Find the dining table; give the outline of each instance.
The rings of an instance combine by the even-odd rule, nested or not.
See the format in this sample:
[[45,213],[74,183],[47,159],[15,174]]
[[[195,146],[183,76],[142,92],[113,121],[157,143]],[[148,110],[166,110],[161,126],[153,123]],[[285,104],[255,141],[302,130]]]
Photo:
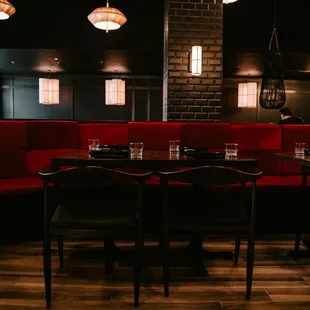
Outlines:
[[238,168],[239,169],[251,170],[258,166],[258,160],[253,157],[239,155],[236,157],[220,157],[216,158],[208,157],[195,157],[187,156],[183,153],[177,154],[170,154],[169,151],[161,151],[145,150],[142,157],[134,158],[121,156],[112,158],[95,158],[89,154],[88,150],[76,150],[51,158],[51,167],[56,170],[63,166],[102,166],[108,168],[126,167],[147,168],[151,168],[156,170],[161,169],[172,168],[195,167],[207,166],[212,165]]

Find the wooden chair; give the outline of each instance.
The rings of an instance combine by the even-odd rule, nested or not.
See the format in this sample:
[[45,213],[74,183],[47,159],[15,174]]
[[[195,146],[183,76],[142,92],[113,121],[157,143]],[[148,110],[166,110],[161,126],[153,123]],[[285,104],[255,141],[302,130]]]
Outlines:
[[[57,237],[60,262],[60,266],[63,267],[63,236],[94,236],[102,238],[132,231],[135,235],[135,249],[136,259],[134,267],[134,306],[138,307],[139,303],[141,262],[142,251],[144,246],[142,219],[142,207],[143,203],[142,192],[145,181],[151,177],[153,173],[135,174],[112,170],[100,167],[84,167],[74,168],[53,172],[48,167],[39,171],[39,176],[44,180],[44,239],[43,243],[44,271],[46,304],[47,308],[51,308],[51,250],[50,241],[52,236]],[[101,190],[109,186],[117,187],[133,185],[136,190],[136,198],[135,205],[131,209],[128,200],[124,199],[125,203],[128,203],[128,214],[118,213],[110,208],[101,201],[95,204],[90,200],[80,201],[72,198],[67,201],[62,201],[59,188],[64,187],[68,189],[89,190]],[[56,198],[61,200],[54,209],[52,201],[55,197],[53,195],[54,189],[56,192]],[[53,184],[57,186],[49,186]],[[102,195],[105,193],[101,191]]]
[[[158,172],[161,179],[162,201],[162,242],[161,246],[163,253],[164,291],[166,297],[169,296],[169,254],[170,250],[169,239],[169,232],[185,232],[198,233],[205,232],[212,233],[221,231],[234,232],[237,236],[236,251],[236,255],[239,255],[240,240],[240,236],[244,234],[248,235],[247,260],[246,287],[246,298],[250,300],[252,283],[254,263],[254,250],[255,240],[254,231],[255,215],[256,193],[256,180],[260,178],[262,174],[261,172],[253,174],[226,167],[208,166],[186,170],[171,172]],[[184,222],[179,224],[179,220],[173,220],[169,213],[168,192],[168,181],[175,181],[196,184],[196,185],[216,187],[231,185],[241,185],[241,194],[245,194],[245,184],[251,182],[251,199],[248,212],[245,212],[244,208],[240,206],[234,206],[228,201],[229,205],[225,205],[223,209],[220,205],[215,205],[213,208],[200,201],[200,204],[206,205],[202,209],[207,211],[204,215],[198,214],[193,214],[193,202],[187,213],[183,218]],[[223,221],[223,215],[225,211],[229,211],[225,221]],[[245,197],[240,201],[245,203]],[[176,213],[179,213],[178,208]]]

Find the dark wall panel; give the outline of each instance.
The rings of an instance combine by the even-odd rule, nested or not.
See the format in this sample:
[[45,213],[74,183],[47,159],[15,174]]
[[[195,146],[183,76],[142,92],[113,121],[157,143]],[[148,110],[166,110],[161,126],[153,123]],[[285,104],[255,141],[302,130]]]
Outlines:
[[126,102],[125,106],[109,106],[105,105],[105,81],[107,77],[95,75],[90,76],[86,75],[73,76],[65,75],[52,76],[60,80],[60,104],[56,105],[45,105],[39,104],[39,78],[42,76],[14,76],[7,78],[3,77],[2,82],[0,95],[1,111],[2,118],[11,119],[73,119],[81,121],[126,121],[137,120],[141,121],[152,120],[161,120],[162,102],[162,82],[160,78],[140,77],[135,78],[133,77],[124,78],[126,82]]
[[[245,80],[229,78],[224,80],[223,104],[222,115],[222,121],[243,123],[258,122],[268,123],[272,122],[276,123],[279,119],[279,110],[267,110],[260,107],[259,102],[256,108],[238,108],[237,104],[238,102],[238,83],[245,82]],[[286,80],[285,85],[287,93],[287,98],[285,106],[290,107],[296,116],[302,117],[306,123],[310,123],[310,81],[304,81]],[[258,84],[258,97],[260,92],[260,80],[255,80]]]
[[143,121],[147,120],[147,109],[148,95],[148,91],[146,90],[136,89],[135,94],[135,103],[136,101],[135,108],[135,121]]
[[163,95],[161,90],[153,90],[153,88],[150,92],[150,105],[151,109],[150,112],[150,116],[151,120],[156,121],[161,121],[162,119],[162,109]]

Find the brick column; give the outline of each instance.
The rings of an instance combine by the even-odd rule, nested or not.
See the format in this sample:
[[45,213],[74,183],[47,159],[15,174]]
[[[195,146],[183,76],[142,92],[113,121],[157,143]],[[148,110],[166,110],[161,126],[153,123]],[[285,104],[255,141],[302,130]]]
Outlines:
[[[164,33],[164,66],[163,89],[163,120],[168,121],[211,122],[220,121],[222,81],[222,44],[223,8],[222,0],[165,0]],[[203,53],[202,68],[202,75],[194,78],[188,70],[188,52],[190,52],[193,45],[201,45]]]

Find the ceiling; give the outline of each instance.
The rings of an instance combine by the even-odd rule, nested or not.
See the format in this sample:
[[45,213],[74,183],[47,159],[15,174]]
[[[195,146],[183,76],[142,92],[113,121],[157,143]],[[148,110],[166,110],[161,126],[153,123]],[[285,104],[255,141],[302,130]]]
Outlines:
[[[110,0],[110,6],[120,9],[129,20],[118,30],[107,33],[94,27],[87,19],[88,14],[98,7],[105,6],[107,0],[54,0],[47,5],[41,0],[11,0],[17,11],[9,20],[0,22],[1,43],[0,56],[0,70],[6,73],[19,74],[26,74],[50,71],[55,72],[85,73],[116,72],[132,74],[162,75],[163,51],[163,18],[164,0]],[[264,54],[267,49],[273,27],[273,0],[238,0],[237,2],[224,6],[224,74],[228,76],[238,76],[246,74],[261,74]],[[298,5],[292,5],[292,1],[282,1],[278,0],[276,22],[282,54],[286,72],[294,72],[300,74],[307,74],[310,61],[310,40],[306,40],[310,23],[308,16],[308,11],[301,8],[306,7],[307,0],[299,0]]]

